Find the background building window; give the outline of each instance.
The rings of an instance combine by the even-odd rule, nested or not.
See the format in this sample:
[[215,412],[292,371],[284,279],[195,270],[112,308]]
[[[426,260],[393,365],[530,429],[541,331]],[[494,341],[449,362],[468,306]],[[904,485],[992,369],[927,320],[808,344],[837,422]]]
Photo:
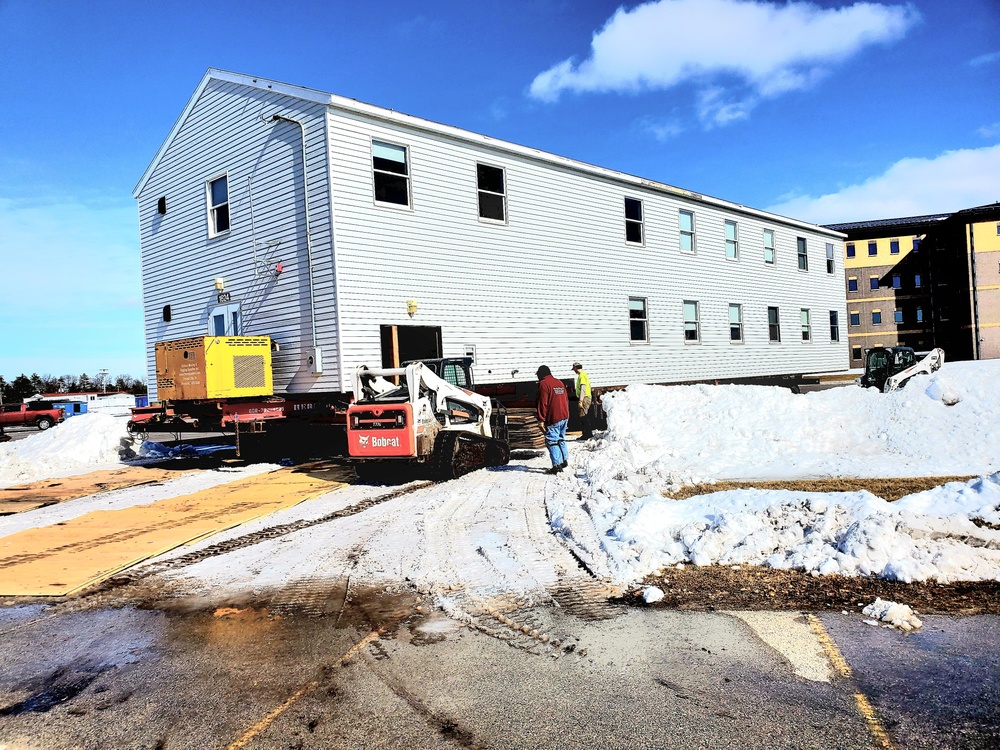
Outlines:
[[801,309],[800,311],[801,329],[802,341],[807,342],[811,341],[811,335],[810,312],[808,309]]
[[775,236],[774,231],[769,229],[763,231],[764,245],[764,262],[771,265],[775,264]]
[[850,277],[848,280],[848,292],[858,292],[858,281],[856,277]]
[[228,194],[228,177],[224,175],[209,182],[209,209],[210,235],[214,236],[230,230],[230,220]]
[[828,274],[834,274],[835,272],[834,245],[831,243],[826,243],[826,261]]
[[851,356],[853,360],[860,360],[862,357],[862,347],[852,347],[851,352]]
[[386,203],[405,206],[409,206],[409,178],[407,152],[406,147],[372,140],[373,173],[375,196],[375,202]]
[[853,311],[849,313],[849,326],[860,326],[860,311]]
[[879,290],[879,281],[878,277],[872,276],[870,279],[870,290]]
[[680,249],[682,252],[695,253],[695,236],[694,215],[691,211],[680,210],[679,214],[680,236]]
[[881,310],[873,310],[871,316],[872,321],[872,325],[879,325],[882,323]]
[[877,256],[877,243],[874,241],[868,241],[868,256]]
[[830,321],[830,338],[831,342],[839,342],[839,315],[838,311],[830,311],[829,315]]
[[477,163],[477,182],[479,217],[491,221],[506,222],[506,212],[505,175],[504,169],[492,166]]
[[648,342],[648,324],[646,298],[630,297],[629,302],[630,334],[630,340],[633,342]]
[[730,338],[731,342],[743,342],[742,308],[741,305],[737,304],[729,304],[729,312]]
[[920,288],[921,286],[921,276],[918,272],[917,274],[914,274],[914,287],[916,288]]
[[643,206],[641,200],[626,197],[624,200],[625,208],[625,219],[626,241],[632,243],[642,244],[644,240]]
[[805,238],[798,237],[796,241],[797,243],[798,270],[808,270],[807,242]]
[[916,315],[915,315],[917,323],[922,323],[924,319],[922,308],[918,307],[916,310]]
[[685,342],[698,342],[700,339],[699,322],[699,306],[697,301],[691,301],[685,300],[683,303],[684,327],[684,336]]
[[847,243],[846,248],[846,256],[849,258],[854,258],[856,254],[855,247],[855,243]]
[[899,254],[900,250],[900,244],[898,239],[890,240],[890,254]]
[[769,341],[774,342],[780,342],[780,328],[779,307],[767,307],[768,315]]
[[919,251],[920,247],[921,239],[918,237],[914,237],[913,240],[912,250],[915,252]]
[[894,311],[894,323],[899,324],[903,324],[903,311],[898,309]]
[[897,274],[892,275],[892,288],[897,289],[901,289],[901,277]]
[[725,238],[726,258],[733,260],[738,260],[738,254],[737,225],[735,221],[725,220]]

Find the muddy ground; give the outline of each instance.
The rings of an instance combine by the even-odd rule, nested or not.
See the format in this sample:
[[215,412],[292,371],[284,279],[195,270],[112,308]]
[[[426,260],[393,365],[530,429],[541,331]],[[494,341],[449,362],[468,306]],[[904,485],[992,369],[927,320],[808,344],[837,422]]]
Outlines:
[[965,482],[976,477],[972,475],[904,478],[841,478],[798,480],[752,481],[721,481],[707,484],[687,485],[677,490],[663,493],[667,498],[679,500],[710,493],[732,490],[756,489],[765,490],[785,490],[807,492],[853,492],[865,490],[889,502],[897,500],[907,495],[925,491],[950,482]]

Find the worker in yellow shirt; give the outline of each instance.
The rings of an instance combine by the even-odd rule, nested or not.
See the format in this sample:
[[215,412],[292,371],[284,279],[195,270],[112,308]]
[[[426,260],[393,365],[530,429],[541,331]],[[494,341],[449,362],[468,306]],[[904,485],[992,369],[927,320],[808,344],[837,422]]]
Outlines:
[[582,439],[589,439],[593,436],[593,432],[590,419],[590,410],[592,402],[592,392],[589,377],[582,367],[581,363],[576,362],[571,366],[576,375],[575,384],[575,391],[578,399],[579,415],[581,420],[582,430]]

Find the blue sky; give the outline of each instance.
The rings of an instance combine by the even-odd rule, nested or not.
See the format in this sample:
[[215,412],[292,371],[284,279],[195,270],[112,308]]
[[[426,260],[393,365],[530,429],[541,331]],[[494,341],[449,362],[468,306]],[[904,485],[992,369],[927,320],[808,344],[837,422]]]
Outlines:
[[323,90],[760,208],[819,223],[943,212],[1000,200],[1000,4],[993,0],[915,0],[909,3],[749,2],[742,0],[663,0],[643,4],[552,0],[491,2],[136,2],[0,0],[0,67],[5,111],[0,119],[0,374],[96,372],[144,374],[138,232],[132,190],[208,67],[217,67]]

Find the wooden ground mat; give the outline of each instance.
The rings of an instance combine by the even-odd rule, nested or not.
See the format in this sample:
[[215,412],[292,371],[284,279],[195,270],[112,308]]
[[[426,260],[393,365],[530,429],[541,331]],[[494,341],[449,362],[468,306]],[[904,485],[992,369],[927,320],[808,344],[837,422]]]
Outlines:
[[126,467],[120,469],[100,471],[62,478],[39,481],[0,489],[0,516],[13,514],[117,489],[161,482],[181,476],[188,471],[170,471],[158,468]]
[[65,522],[46,527],[26,530],[0,539],[0,596],[65,596],[98,582],[122,570],[181,545],[216,533],[345,486],[325,472],[285,469],[236,481],[192,494],[114,511],[96,511]]

